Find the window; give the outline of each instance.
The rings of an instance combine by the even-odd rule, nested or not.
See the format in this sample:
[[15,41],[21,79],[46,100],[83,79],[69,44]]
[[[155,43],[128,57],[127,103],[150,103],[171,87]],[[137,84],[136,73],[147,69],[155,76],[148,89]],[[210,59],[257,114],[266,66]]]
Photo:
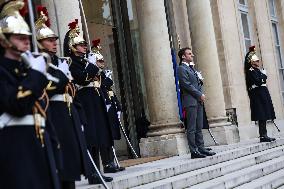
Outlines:
[[251,31],[250,23],[249,19],[248,8],[247,0],[239,0],[239,8],[241,21],[241,25],[243,36],[244,44],[245,50],[244,48],[245,53],[247,52],[249,48],[252,44]]
[[239,0],[239,4],[243,5],[247,5],[246,2],[247,4],[246,0]]
[[269,9],[271,17],[276,17],[275,3],[275,1],[273,0],[269,0]]
[[271,19],[271,23],[273,35],[274,42],[276,55],[278,65],[279,69],[280,76],[281,88],[283,99],[284,97],[284,69],[282,55],[281,50],[282,52],[282,50],[279,37],[279,26],[276,9],[275,2],[275,0],[268,0],[270,15]]

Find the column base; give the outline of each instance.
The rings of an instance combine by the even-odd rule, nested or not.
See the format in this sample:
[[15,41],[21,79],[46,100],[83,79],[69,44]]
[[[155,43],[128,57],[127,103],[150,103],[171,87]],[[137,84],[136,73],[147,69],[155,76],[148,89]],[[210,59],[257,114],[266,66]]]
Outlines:
[[149,126],[149,130],[147,134],[147,137],[152,137],[165,135],[181,133],[184,132],[184,129],[181,128],[182,123],[180,122],[175,122],[171,123],[167,123],[157,124],[152,124]]
[[176,134],[171,134],[159,136],[144,138],[142,138],[140,143],[139,144],[141,157],[165,156],[171,156],[187,154],[189,151],[187,140],[185,133],[180,133]]
[[[215,139],[219,144],[224,145],[234,143],[236,143],[240,141],[239,131],[237,126],[235,125],[226,126],[228,125],[224,126],[212,127],[210,127],[211,132]],[[203,129],[203,134],[205,145],[206,146],[211,146],[216,145],[213,140],[213,139],[210,135],[209,131],[205,129]]]
[[[250,122],[250,123],[243,125],[242,125],[238,127],[239,131],[240,139],[242,141],[248,140],[259,137],[259,131],[258,124],[254,122]],[[284,136],[284,120],[282,119],[278,119],[280,120],[275,120],[275,122],[280,130],[282,132],[278,132],[278,131],[272,122],[270,121],[267,122],[267,134],[269,137],[273,137],[275,138]]]

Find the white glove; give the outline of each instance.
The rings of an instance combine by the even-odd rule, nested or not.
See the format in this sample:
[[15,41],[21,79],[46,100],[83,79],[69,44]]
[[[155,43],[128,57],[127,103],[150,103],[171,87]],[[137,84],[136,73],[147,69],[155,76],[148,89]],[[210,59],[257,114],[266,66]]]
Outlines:
[[40,55],[36,57],[34,57],[34,56],[30,51],[26,51],[25,54],[26,54],[30,65],[32,69],[36,70],[44,74],[48,73],[47,72],[47,64],[43,56],[41,55]]
[[111,80],[112,78],[112,71],[110,70],[105,70],[105,73],[106,77],[110,78]]
[[261,69],[260,71],[264,74],[266,75],[266,73],[267,73],[265,69]]
[[73,78],[70,71],[69,70],[69,66],[66,60],[62,59],[58,59],[58,69],[63,72],[66,77],[70,80],[73,80]]
[[96,56],[94,53],[89,53],[87,56],[88,62],[92,64],[97,65],[96,62],[97,61]]
[[121,111],[118,111],[117,114],[119,121],[121,117]]
[[106,105],[107,111],[108,112],[111,106],[110,104],[108,105]]

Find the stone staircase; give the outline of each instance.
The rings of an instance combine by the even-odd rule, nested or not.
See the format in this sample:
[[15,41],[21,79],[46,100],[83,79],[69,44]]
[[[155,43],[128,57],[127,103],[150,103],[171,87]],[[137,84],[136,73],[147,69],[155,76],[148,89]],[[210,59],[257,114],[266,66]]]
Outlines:
[[[111,176],[115,179],[107,185],[112,189],[124,189],[128,188],[143,189],[150,189],[154,188],[165,189],[171,188],[212,189],[238,188],[242,189],[265,188],[284,188],[284,138],[279,138],[275,142],[267,143],[259,143],[257,139],[235,144],[224,146],[214,146],[213,150],[218,153],[214,156],[201,159],[190,159],[190,155],[177,156],[135,166],[129,167],[124,172],[106,175]],[[85,180],[77,183],[76,188],[81,189],[92,189],[103,188],[103,185],[87,185],[87,181]]]

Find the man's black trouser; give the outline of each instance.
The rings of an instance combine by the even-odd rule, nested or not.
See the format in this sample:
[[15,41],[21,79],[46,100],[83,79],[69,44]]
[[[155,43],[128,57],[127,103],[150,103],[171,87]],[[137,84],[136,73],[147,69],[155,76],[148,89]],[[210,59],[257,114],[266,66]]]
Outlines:
[[191,153],[198,151],[198,149],[203,149],[204,147],[204,143],[202,131],[203,125],[203,104],[202,106],[199,102],[197,106],[192,106],[184,108],[186,109],[187,129],[187,136],[189,148]]

